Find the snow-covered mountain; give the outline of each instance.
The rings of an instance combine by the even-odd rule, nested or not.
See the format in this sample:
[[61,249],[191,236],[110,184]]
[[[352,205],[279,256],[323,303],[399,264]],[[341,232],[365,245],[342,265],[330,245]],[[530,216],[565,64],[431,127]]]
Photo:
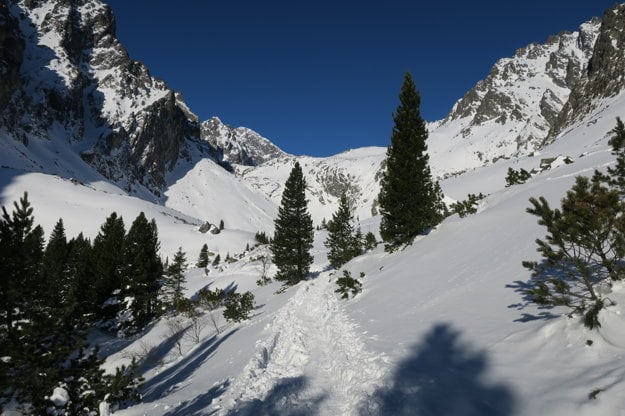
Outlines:
[[211,144],[214,148],[218,149],[218,156],[219,160],[232,164],[255,166],[276,158],[287,155],[274,144],[253,130],[243,127],[233,128],[222,123],[220,119],[216,117],[215,117],[201,123],[201,138]]
[[[625,286],[618,282],[604,291],[616,303],[600,312],[601,329],[588,331],[565,308],[541,309],[525,301],[522,291],[530,275],[520,261],[538,259],[534,241],[546,233],[525,210],[530,197],[544,196],[555,207],[578,175],[591,175],[615,162],[607,142],[616,117],[625,115],[623,81],[625,5],[608,12],[601,23],[592,19],[577,32],[560,34],[543,45],[532,45],[497,63],[489,76],[457,103],[447,119],[430,124],[431,165],[447,197],[463,200],[468,192],[487,194],[476,214],[463,218],[453,215],[402,252],[389,254],[379,247],[351,261],[343,268],[361,280],[364,292],[345,302],[334,293],[337,274],[327,266],[324,230],[316,233],[312,279],[282,291],[277,283],[257,287],[266,246],[245,250],[255,231],[271,232],[283,184],[296,158],[304,168],[311,210],[317,223],[333,214],[337,197],[346,192],[355,204],[364,231],[377,231],[376,201],[385,148],[355,149],[326,159],[287,155],[258,134],[243,128],[231,129],[214,118],[201,124],[178,95],[150,76],[145,66],[131,60],[114,36],[114,23],[109,8],[95,0],[14,0],[0,3],[0,203],[7,206],[28,190],[37,221],[49,232],[58,218],[63,217],[69,237],[81,231],[92,238],[108,214],[116,210],[128,222],[141,211],[157,221],[163,257],[182,247],[192,264],[204,242],[214,253],[229,253],[237,260],[205,271],[190,267],[185,294],[192,299],[200,288],[236,288],[255,292],[256,308],[251,319],[239,324],[226,323],[215,311],[219,333],[210,325],[202,326],[197,341],[171,335],[167,316],[130,340],[100,339],[108,370],[137,357],[145,376],[142,403],[114,412],[115,416],[216,414],[220,415],[291,414],[350,415],[440,414],[453,415],[612,415],[622,413],[625,390]],[[536,171],[527,183],[506,188],[504,176],[509,167]],[[201,224],[225,222],[225,230],[218,234],[199,232]],[[560,163],[567,155],[573,163]]]

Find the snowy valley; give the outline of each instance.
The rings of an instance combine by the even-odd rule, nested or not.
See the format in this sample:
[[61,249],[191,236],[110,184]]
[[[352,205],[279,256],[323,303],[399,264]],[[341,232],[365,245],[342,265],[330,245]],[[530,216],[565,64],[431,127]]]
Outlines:
[[[262,262],[271,256],[267,245],[255,243],[256,232],[272,235],[285,181],[295,161],[301,163],[308,185],[309,210],[316,226],[331,218],[343,193],[353,202],[361,230],[379,235],[378,196],[386,148],[353,149],[328,158],[289,155],[251,129],[226,127],[217,117],[202,122],[164,82],[153,79],[143,65],[130,59],[115,35],[110,9],[98,0],[8,1],[0,6],[0,103],[0,204],[8,208],[27,191],[36,217],[48,237],[60,216],[70,238],[82,232],[92,240],[109,214],[115,211],[129,222],[141,212],[158,225],[161,257],[171,259],[180,246],[187,256],[185,297],[196,300],[201,288],[252,291],[256,302],[250,318],[236,324],[225,320],[220,309],[202,314],[199,328],[188,316],[162,316],[138,334],[123,339],[94,329],[90,339],[100,344],[107,372],[136,358],[144,378],[141,402],[109,411],[118,416],[153,415],[618,415],[625,410],[625,284],[618,282],[604,291],[614,303],[599,313],[601,328],[589,330],[565,308],[540,308],[523,294],[532,275],[520,262],[539,259],[534,241],[546,232],[527,211],[529,198],[543,196],[556,207],[578,175],[588,176],[615,164],[609,142],[617,117],[625,116],[625,39],[616,34],[625,24],[625,5],[581,25],[579,32],[559,34],[542,45],[531,45],[498,62],[489,75],[458,101],[447,118],[428,124],[430,164],[448,203],[466,199],[468,193],[484,193],[476,214],[461,218],[455,214],[402,250],[389,254],[381,244],[334,271],[327,262],[326,229],[316,229],[310,280],[285,289],[279,282],[257,285],[262,274],[273,275],[276,267]],[[363,292],[346,300],[336,295],[336,279],[344,269],[360,280]],[[202,268],[194,267],[203,244],[213,253],[232,260]],[[524,184],[505,186],[508,168],[533,172]],[[2,415],[22,414],[9,405]]]

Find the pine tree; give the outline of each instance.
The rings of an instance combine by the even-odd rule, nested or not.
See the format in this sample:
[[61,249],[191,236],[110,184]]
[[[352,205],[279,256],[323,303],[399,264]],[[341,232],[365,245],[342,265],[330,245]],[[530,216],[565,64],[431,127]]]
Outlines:
[[174,256],[171,263],[167,268],[163,290],[166,303],[180,313],[183,304],[186,279],[185,276],[185,272],[187,268],[186,256],[181,246]]
[[28,340],[34,337],[27,334],[29,323],[38,318],[45,310],[42,300],[47,293],[47,289],[41,285],[41,264],[43,256],[44,237],[42,227],[34,225],[33,209],[28,200],[28,194],[24,193],[19,202],[14,202],[14,210],[10,215],[3,206],[0,221],[0,347],[3,357],[10,357],[10,361],[0,359],[0,391],[30,399],[28,385],[31,378],[23,376],[27,373],[34,374],[32,361],[26,353]]
[[95,287],[95,277],[93,271],[94,267],[93,258],[93,251],[90,240],[85,238],[81,232],[78,236],[70,240],[68,244],[68,248],[67,271],[73,282],[72,286],[74,293],[69,297],[76,300],[75,318],[78,319],[90,315],[89,321],[93,321],[98,308],[97,301],[97,293]]
[[214,267],[220,264],[221,258],[219,253],[218,252],[212,263],[212,267],[213,265]]
[[69,298],[74,295],[74,290],[71,279],[68,273],[67,264],[69,249],[64,226],[62,219],[59,219],[54,228],[51,234],[44,252],[43,261],[43,284],[48,287],[49,298],[47,301],[49,305],[69,304],[73,305],[75,300]]
[[377,241],[375,235],[371,232],[369,232],[365,235],[364,240],[364,249],[366,250],[370,250],[376,247],[377,245]]
[[279,268],[275,278],[288,284],[292,285],[307,278],[313,259],[310,253],[313,241],[313,228],[312,219],[308,211],[305,193],[306,183],[302,170],[298,162],[296,162],[286,182],[277,218],[274,220],[275,230],[274,238],[271,246],[274,264]]
[[625,126],[621,119],[617,117],[617,124],[611,132],[613,135],[609,142],[612,147],[612,154],[616,156],[616,165],[613,167],[608,167],[607,170],[610,176],[609,183],[617,188],[622,196],[625,195]]
[[625,255],[625,203],[619,199],[618,191],[604,186],[600,177],[595,176],[592,181],[585,177],[577,176],[575,184],[562,201],[560,209],[551,209],[544,197],[530,199],[532,206],[526,211],[540,218],[538,223],[546,227],[548,233],[545,240],[535,240],[538,246],[537,251],[541,253],[544,261],[540,263],[526,261],[522,264],[533,272],[532,288],[525,291],[531,300],[540,305],[559,306],[567,306],[575,313],[584,314],[584,324],[589,328],[600,327],[597,315],[605,304],[605,298],[594,288],[599,282],[621,280],[625,275],[625,268],[623,262]]
[[411,244],[415,237],[438,224],[443,218],[442,194],[438,183],[432,178],[429,167],[426,141],[428,136],[426,125],[420,114],[420,98],[410,73],[406,73],[399,97],[401,102],[394,115],[394,125],[390,145],[387,150],[386,159],[386,171],[381,181],[381,190],[378,198],[382,217],[380,228],[380,233],[388,251],[394,250],[403,245]]
[[219,230],[222,231],[224,230],[224,223],[223,219],[221,219],[219,225]]
[[[112,297],[115,292],[122,289],[122,268],[124,264],[124,242],[126,232],[124,222],[122,217],[113,212],[102,225],[98,234],[94,240],[93,245],[93,268],[95,284],[96,298],[96,307],[102,307],[107,300]],[[98,312],[98,317],[108,319],[114,317],[117,312],[118,307],[115,305],[110,305]]]
[[163,274],[163,266],[158,253],[160,246],[156,223],[153,219],[149,222],[142,211],[133,222],[124,241],[124,258],[123,277],[125,281],[123,295],[132,299],[131,311],[134,320],[131,325],[136,329],[142,329],[157,313],[157,298],[160,287],[160,280]]
[[355,231],[353,223],[354,219],[353,212],[346,195],[342,195],[339,202],[338,210],[333,214],[332,218],[327,224],[328,236],[324,244],[328,249],[328,259],[331,266],[338,269],[354,257],[362,253],[361,241],[363,236],[359,235]]
[[208,266],[209,260],[208,251],[208,247],[206,243],[202,246],[196,265],[196,267],[201,268],[205,268]]

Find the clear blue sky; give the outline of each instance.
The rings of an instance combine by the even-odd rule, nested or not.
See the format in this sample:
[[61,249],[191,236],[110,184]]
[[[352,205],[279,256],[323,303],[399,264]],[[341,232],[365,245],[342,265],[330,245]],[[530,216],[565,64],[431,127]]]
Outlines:
[[548,36],[564,30],[576,30],[580,24],[615,4],[613,0],[528,0],[513,2],[498,0],[438,0],[425,2],[414,0],[359,1],[355,0],[276,1],[242,0],[215,1],[195,0],[103,0],[112,7],[117,20],[117,34],[133,59],[145,62],[153,76],[161,78],[174,90],[181,91],[187,104],[203,120],[215,115],[231,126],[246,126],[268,138],[289,153],[326,156],[352,148],[367,146],[387,146],[392,128],[392,114],[398,104],[398,95],[404,73],[410,71],[421,94],[421,111],[424,118],[431,121],[443,118],[459,98],[478,81],[486,76],[497,59],[513,55],[515,50],[532,42],[545,42]]

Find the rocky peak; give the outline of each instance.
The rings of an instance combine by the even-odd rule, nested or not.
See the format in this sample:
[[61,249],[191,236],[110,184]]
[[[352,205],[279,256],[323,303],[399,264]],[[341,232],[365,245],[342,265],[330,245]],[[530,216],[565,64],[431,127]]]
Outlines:
[[85,160],[105,176],[128,190],[139,184],[157,195],[165,185],[165,174],[188,149],[187,139],[200,138],[199,122],[177,95],[162,81],[152,77],[144,64],[130,59],[125,49],[115,37],[115,22],[111,9],[98,0],[10,0],[0,5],[0,19],[9,24],[0,26],[0,44],[8,46],[0,49],[0,101],[7,104],[0,107],[0,134],[27,144],[30,140],[48,141],[53,148],[60,142],[74,144]]
[[213,148],[217,149],[219,161],[233,164],[249,166],[256,166],[268,161],[285,155],[285,153],[270,141],[251,129],[243,127],[233,128],[223,123],[218,117],[213,117],[201,123],[201,138],[210,144]]
[[625,85],[625,4],[616,6],[604,13],[587,68],[571,91],[569,98],[555,122],[549,136],[550,140],[554,138],[568,126],[589,113],[598,104],[598,99],[611,97],[622,91]]
[[[485,79],[480,81],[457,102],[448,116],[434,127],[431,133],[430,148],[432,153],[439,152],[441,157],[449,152],[462,153],[462,160],[472,159],[466,167],[474,167],[493,162],[501,158],[521,156],[532,152],[540,148],[566,102],[572,89],[584,75],[593,51],[594,44],[599,32],[600,20],[593,19],[580,26],[579,30],[572,32],[563,32],[551,37],[543,44],[533,43],[516,51],[513,57],[498,60]],[[436,143],[441,136],[450,137],[445,143]]]

